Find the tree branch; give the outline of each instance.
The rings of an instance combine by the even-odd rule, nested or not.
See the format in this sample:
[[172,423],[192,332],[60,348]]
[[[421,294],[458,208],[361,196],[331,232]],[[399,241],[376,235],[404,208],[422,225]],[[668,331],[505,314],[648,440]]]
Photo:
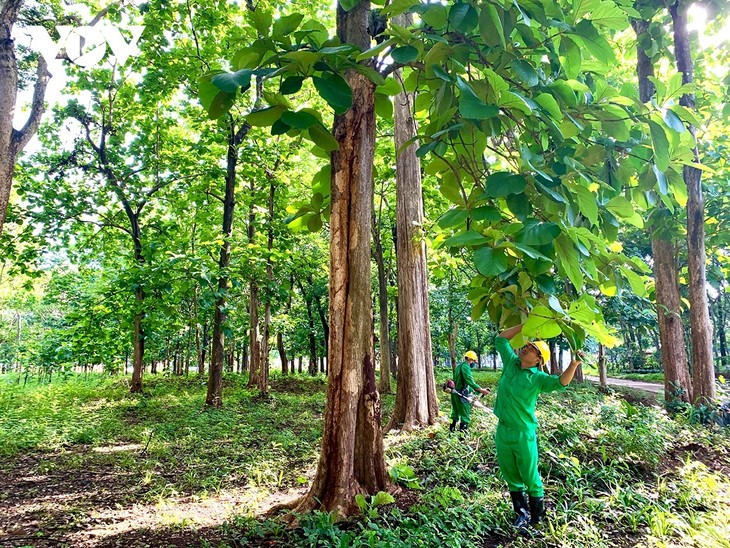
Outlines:
[[13,130],[12,145],[13,153],[17,154],[24,148],[36,132],[40,124],[42,116],[45,110],[44,98],[48,83],[51,75],[48,71],[47,64],[43,57],[39,56],[38,60],[37,77],[33,97],[31,111],[28,119],[24,126],[21,130]]

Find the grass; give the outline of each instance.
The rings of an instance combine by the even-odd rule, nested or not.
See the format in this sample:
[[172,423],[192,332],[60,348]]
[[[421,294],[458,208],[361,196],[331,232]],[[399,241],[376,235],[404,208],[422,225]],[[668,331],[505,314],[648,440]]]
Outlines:
[[[323,511],[301,516],[296,530],[286,527],[277,519],[263,520],[257,516],[261,499],[307,483],[318,456],[326,383],[322,377],[272,377],[271,398],[263,399],[245,386],[245,379],[232,374],[225,377],[223,410],[204,410],[205,382],[199,378],[145,377],[145,395],[130,395],[123,379],[103,376],[75,377],[49,385],[19,386],[11,376],[0,377],[0,467],[4,470],[19,469],[32,454],[38,473],[72,476],[101,470],[120,483],[115,504],[126,507],[142,504],[161,509],[183,498],[214,501],[236,492],[235,509],[225,523],[205,532],[195,525],[193,509],[167,518],[176,531],[209,546],[532,546],[536,541],[514,536],[508,525],[511,513],[504,483],[499,477],[492,440],[497,418],[476,409],[469,439],[449,434],[444,423],[412,434],[396,433],[386,437],[388,463],[421,489],[405,489],[394,505],[368,501],[364,517],[339,523]],[[540,546],[730,546],[730,437],[728,430],[691,424],[684,414],[673,419],[660,407],[635,405],[586,385],[569,388],[567,392],[543,395],[538,403],[540,466],[551,513]],[[483,386],[495,387],[500,374],[475,370],[475,380]],[[80,501],[66,510],[67,515],[87,515],[94,503],[82,509]],[[383,397],[384,421],[391,413],[394,396]],[[68,535],[85,526],[80,518],[67,527]],[[449,402],[440,390],[442,415],[449,413]],[[22,494],[0,491],[0,500]],[[438,372],[437,385],[444,382],[447,372]],[[491,407],[494,394],[483,399]]]

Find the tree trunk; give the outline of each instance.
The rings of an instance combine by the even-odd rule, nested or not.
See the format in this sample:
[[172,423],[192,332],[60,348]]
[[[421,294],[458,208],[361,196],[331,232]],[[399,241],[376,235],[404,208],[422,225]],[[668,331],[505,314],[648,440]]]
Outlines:
[[282,333],[278,331],[277,336],[277,347],[279,354],[281,363],[282,371],[282,375],[288,375],[288,364],[285,346],[284,346]]
[[198,365],[199,369],[199,375],[204,375],[206,370],[207,351],[209,342],[209,328],[206,320],[206,322],[203,325],[202,346],[200,354],[200,361]]
[[[661,356],[665,379],[665,400],[669,401],[677,397],[685,401],[691,401],[692,388],[687,367],[687,357],[680,311],[680,299],[678,273],[675,248],[666,231],[662,231],[660,226],[650,226],[653,260],[653,270],[655,282],[655,295],[661,347]],[[648,103],[654,94],[654,87],[649,77],[653,75],[653,66],[650,59],[641,47],[637,45],[637,70],[641,102]],[[649,21],[636,21],[632,23],[638,39],[649,27]]]
[[22,130],[16,130],[13,126],[18,88],[18,69],[12,32],[23,0],[6,0],[0,3],[0,234],[2,234],[6,212],[11,192],[14,168],[18,155],[37,131],[45,108],[44,97],[48,81],[51,75],[48,73],[46,61],[40,56],[38,61],[37,74],[30,114]]
[[599,344],[598,351],[598,360],[599,382],[601,387],[607,387],[607,374],[605,354],[605,348],[603,344]]
[[377,266],[378,278],[379,327],[380,365],[380,375],[378,387],[380,394],[391,393],[390,374],[391,355],[390,351],[388,302],[386,273],[379,225],[373,215],[372,221],[373,249],[374,258]]
[[236,170],[238,158],[238,146],[250,128],[249,124],[244,124],[236,131],[234,122],[230,118],[228,130],[227,168],[223,206],[223,219],[222,234],[224,240],[220,250],[218,282],[218,297],[215,304],[211,358],[208,380],[208,387],[206,399],[206,405],[219,408],[223,405],[222,394],[222,378],[225,347],[225,337],[224,328],[227,320],[226,303],[229,280],[228,268],[230,264],[231,250],[231,242],[235,201]]
[[[134,319],[133,344],[133,367],[132,380],[130,388],[130,393],[138,393],[142,391],[142,379],[144,367],[144,342],[145,344],[144,332],[142,324],[143,316],[143,312],[136,312]],[[137,307],[141,308],[143,302],[145,297],[144,292],[140,286],[135,290],[135,299]]]
[[[370,259],[370,225],[372,205],[372,172],[375,136],[374,83],[353,69],[345,75],[353,92],[353,106],[345,114],[335,116],[334,133],[340,149],[332,153],[330,273],[330,306],[329,375],[321,453],[316,475],[309,493],[297,504],[295,511],[300,512],[320,507],[341,518],[360,512],[354,498],[358,494],[373,494],[389,488],[390,483],[385,464],[381,425],[380,397],[376,387],[373,347]],[[337,6],[337,26],[340,40],[365,50],[370,46],[370,40],[367,31],[370,2],[364,0],[348,12]]]
[[[413,116],[415,93],[403,92],[395,97],[395,126],[396,172],[397,247],[396,258],[399,302],[398,313],[398,341],[399,371],[394,412],[386,430],[400,426],[407,432],[416,427],[433,424],[438,414],[438,407],[431,349],[426,250],[422,234],[423,220],[423,205],[420,162],[416,154],[417,144],[412,142],[405,150],[403,146],[417,134],[417,127]],[[394,22],[406,27],[412,24],[412,15],[397,16]],[[400,79],[398,71],[395,78]]]
[[[712,349],[712,329],[710,321],[706,282],[706,262],[704,218],[705,201],[701,183],[701,171],[693,166],[684,165],[683,170],[684,181],[687,187],[687,236],[690,313],[690,323],[692,347],[693,402],[697,404],[713,403],[716,397],[714,364]],[[673,20],[674,46],[677,68],[683,75],[683,84],[693,83],[693,65],[687,28],[687,10],[690,4],[677,2],[669,8]],[[695,110],[694,95],[686,94],[679,99],[680,104],[691,110]],[[693,152],[695,164],[700,162],[696,143]],[[688,130],[696,140],[696,128],[690,125]]]
[[261,375],[259,381],[259,386],[262,396],[268,396],[268,388],[270,367],[269,358],[269,338],[271,318],[271,300],[270,293],[273,286],[273,268],[271,260],[271,254],[273,249],[274,231],[273,233],[274,217],[275,187],[272,174],[270,175],[268,221],[267,246],[268,254],[266,271],[269,288],[266,295],[263,332],[262,337],[261,366]]

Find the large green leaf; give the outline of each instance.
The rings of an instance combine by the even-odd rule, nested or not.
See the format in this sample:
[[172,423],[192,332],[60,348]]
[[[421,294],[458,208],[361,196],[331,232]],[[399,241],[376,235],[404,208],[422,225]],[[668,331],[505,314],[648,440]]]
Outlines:
[[342,77],[337,74],[331,73],[323,73],[322,77],[313,76],[313,82],[319,94],[333,109],[338,114],[342,114],[351,108],[353,99],[352,95],[352,91],[348,83]]
[[552,338],[560,335],[562,331],[558,323],[558,317],[555,312],[542,305],[538,305],[532,309],[529,316],[523,325],[522,334],[527,337],[533,338],[546,339]]
[[488,176],[485,187],[485,193],[490,197],[499,197],[506,196],[510,194],[518,194],[523,192],[526,186],[526,181],[524,177],[518,174],[507,172],[496,172]]
[[328,153],[339,149],[339,144],[333,135],[320,124],[315,124],[307,130],[311,139],[316,145]]
[[251,78],[253,71],[250,69],[243,69],[233,73],[220,73],[213,76],[211,80],[217,87],[226,92],[235,94],[240,87],[246,89],[250,87]]
[[617,216],[625,218],[629,218],[634,215],[634,211],[633,207],[631,203],[628,199],[623,196],[619,195],[614,197],[606,204],[606,208]]
[[555,241],[555,247],[559,266],[571,282],[577,291],[581,291],[583,287],[583,275],[580,266],[578,253],[572,241],[566,235],[560,235]]
[[525,224],[524,228],[518,236],[519,241],[530,246],[539,246],[548,244],[554,241],[557,236],[561,233],[560,227],[554,223],[550,222],[538,222],[533,219],[529,219]]
[[444,213],[438,221],[438,226],[442,228],[447,228],[459,225],[465,221],[468,215],[466,210],[459,208],[453,208]]
[[486,2],[482,4],[479,16],[479,27],[482,40],[488,45],[494,47],[499,45],[504,51],[506,48],[506,42],[503,23],[495,6],[491,2]]
[[598,225],[598,205],[596,199],[596,195],[587,188],[581,185],[576,188],[578,200],[578,205],[581,212],[591,223],[593,225]]
[[489,277],[493,277],[498,275],[507,270],[508,264],[507,257],[503,249],[499,248],[494,249],[490,247],[482,247],[477,250],[474,255],[475,266],[482,275]]
[[246,118],[250,125],[256,127],[268,127],[273,125],[276,121],[280,119],[282,114],[286,111],[285,107],[279,105],[251,112]]
[[453,5],[449,11],[449,23],[457,30],[465,34],[469,33],[476,28],[478,21],[478,15],[474,7],[467,3],[458,2]]
[[306,129],[320,121],[313,115],[307,112],[299,111],[298,112],[286,111],[281,115],[281,121],[293,128],[301,130]]
[[528,62],[524,60],[516,60],[511,63],[512,68],[515,72],[518,79],[528,87],[534,87],[538,85],[539,81],[537,72],[533,66]]
[[406,64],[411,62],[418,58],[419,53],[417,48],[413,46],[405,45],[394,49],[391,53],[391,57],[398,63],[402,64]]
[[655,161],[657,166],[660,171],[665,172],[669,166],[669,142],[664,128],[656,122],[649,120],[649,125]]
[[473,230],[469,230],[465,232],[451,237],[444,241],[444,245],[448,247],[460,247],[465,246],[480,245],[488,243],[488,240],[480,233]]
[[459,111],[462,116],[469,119],[484,120],[496,116],[499,112],[499,108],[495,105],[488,105],[485,101],[478,97],[470,85],[458,76],[457,81],[457,86],[460,90],[459,101]]
[[276,38],[284,38],[296,30],[302,22],[304,15],[300,13],[293,13],[293,14],[281,17],[274,22],[273,27],[273,33]]

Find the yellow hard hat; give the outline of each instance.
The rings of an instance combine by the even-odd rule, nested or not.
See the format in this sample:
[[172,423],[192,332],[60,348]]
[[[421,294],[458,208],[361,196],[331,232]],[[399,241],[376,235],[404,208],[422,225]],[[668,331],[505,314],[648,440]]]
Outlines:
[[470,350],[466,352],[464,356],[465,358],[470,359],[474,361],[477,361],[477,354],[472,350]]
[[550,360],[551,355],[550,350],[548,345],[545,341],[539,340],[531,341],[529,343],[533,345],[537,348],[542,359],[542,364],[548,364]]

